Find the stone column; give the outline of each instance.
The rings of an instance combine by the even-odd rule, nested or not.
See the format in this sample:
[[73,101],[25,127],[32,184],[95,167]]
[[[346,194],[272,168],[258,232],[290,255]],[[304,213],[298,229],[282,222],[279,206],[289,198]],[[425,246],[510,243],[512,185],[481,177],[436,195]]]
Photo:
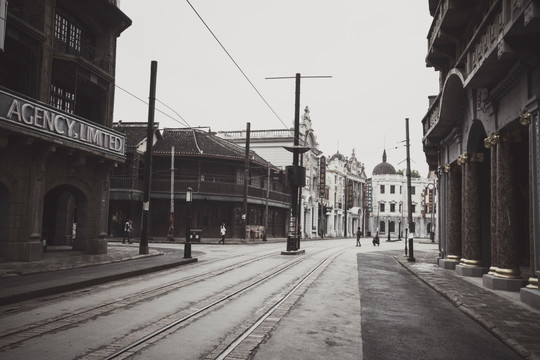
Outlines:
[[[539,115],[536,110],[532,115],[527,109],[520,114],[520,121],[522,125],[529,128],[529,218],[530,240],[530,267],[531,275],[525,288],[520,288],[520,297],[521,301],[540,310],[540,292],[538,286],[538,271],[540,260],[540,223],[539,218],[540,196],[540,132]],[[538,102],[536,101],[528,105],[535,110],[538,108]]]
[[491,242],[491,263],[488,274],[493,275],[496,273],[498,257],[498,243],[497,220],[497,147],[495,146],[498,141],[498,133],[495,138],[493,135],[487,138],[491,147],[491,182],[490,186],[491,198],[490,202],[491,202],[490,236]]
[[516,205],[515,174],[512,168],[512,162],[513,158],[512,149],[512,144],[505,134],[505,138],[497,145],[497,223],[498,243],[497,266],[495,276],[510,279],[516,279],[521,277],[519,266],[517,236],[515,227],[517,223],[516,214]]
[[447,191],[448,194],[447,199],[448,203],[447,207],[447,239],[446,258],[438,262],[443,267],[449,269],[455,269],[455,267],[461,258],[461,174],[461,170],[455,165],[445,165],[445,171],[448,180]]
[[459,266],[456,266],[456,271],[459,275],[481,277],[487,270],[482,267],[481,254],[481,232],[480,185],[480,163],[485,159],[482,153],[462,154],[457,162],[462,164],[462,256]]

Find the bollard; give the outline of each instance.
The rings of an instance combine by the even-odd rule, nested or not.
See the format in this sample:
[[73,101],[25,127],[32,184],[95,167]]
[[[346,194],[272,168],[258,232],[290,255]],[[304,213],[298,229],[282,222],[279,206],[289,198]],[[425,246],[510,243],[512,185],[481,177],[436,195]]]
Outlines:
[[410,262],[415,262],[414,254],[413,243],[413,233],[410,233],[409,236],[409,240],[408,238],[409,244],[409,256],[407,260]]

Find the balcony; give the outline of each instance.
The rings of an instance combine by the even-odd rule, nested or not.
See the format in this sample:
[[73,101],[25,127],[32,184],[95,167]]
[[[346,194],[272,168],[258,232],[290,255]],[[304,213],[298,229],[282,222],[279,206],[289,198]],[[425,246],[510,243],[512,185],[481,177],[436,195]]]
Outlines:
[[[185,193],[186,188],[190,187],[194,190],[195,199],[200,198],[211,200],[232,200],[229,198],[243,198],[243,184],[207,181],[194,181],[175,180],[174,185],[175,197],[180,197],[179,195]],[[111,198],[118,200],[135,200],[142,196],[144,182],[130,176],[110,176]],[[151,188],[152,197],[159,198],[169,198],[171,189],[170,179],[152,179]],[[278,191],[270,190],[268,196],[268,201],[280,203],[289,206],[291,199],[291,195]],[[248,197],[265,202],[267,195],[267,189],[248,186]]]
[[459,40],[466,31],[469,23],[475,12],[474,2],[469,0],[441,0],[436,10],[432,24],[428,34],[428,54],[426,58],[427,65],[433,67],[437,70],[444,70],[455,66],[456,60],[460,58]]

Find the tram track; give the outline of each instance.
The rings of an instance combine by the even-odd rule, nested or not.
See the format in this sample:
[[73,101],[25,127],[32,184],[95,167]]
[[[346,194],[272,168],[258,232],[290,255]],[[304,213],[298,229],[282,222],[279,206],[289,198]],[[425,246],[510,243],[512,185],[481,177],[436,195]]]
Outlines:
[[[80,309],[75,312],[58,316],[29,324],[0,333],[0,350],[13,345],[21,343],[32,338],[46,334],[85,321],[98,317],[119,309],[131,306],[136,304],[180,289],[185,286],[192,285],[262,260],[274,256],[274,252],[266,254],[214,270],[204,274],[192,276],[172,282],[105,303]],[[215,260],[211,262],[217,262],[220,260]]]
[[[271,271],[260,274],[254,278],[246,280],[215,296],[207,298],[196,307],[186,308],[175,314],[169,316],[131,334],[126,338],[118,340],[104,347],[90,352],[80,359],[121,359],[128,358],[176,331],[184,326],[236,297],[258,286],[314,256],[326,250],[313,252],[309,255],[294,259]],[[292,306],[334,259],[347,249],[333,249],[332,254],[319,261],[307,272],[300,277],[284,291],[282,295],[265,306],[263,315],[255,316],[237,329],[210,353],[206,357],[206,359],[226,359],[230,356],[236,359],[239,351],[245,353],[247,347],[243,344],[249,343],[250,351],[260,343],[266,334]],[[259,340],[254,347],[253,337]],[[274,316],[279,308],[281,315]]]

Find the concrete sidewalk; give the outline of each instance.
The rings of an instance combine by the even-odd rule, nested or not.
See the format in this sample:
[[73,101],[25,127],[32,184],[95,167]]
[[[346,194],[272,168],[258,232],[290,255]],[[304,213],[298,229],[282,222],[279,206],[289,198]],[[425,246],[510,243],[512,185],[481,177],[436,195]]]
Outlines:
[[540,359],[540,311],[523,303],[519,299],[519,293],[491,290],[482,286],[481,278],[469,278],[456,275],[454,271],[443,269],[436,264],[437,253],[431,253],[415,251],[416,262],[408,262],[404,255],[394,257],[398,262],[430,287],[446,298],[460,310],[477,322],[521,356],[526,359]]

